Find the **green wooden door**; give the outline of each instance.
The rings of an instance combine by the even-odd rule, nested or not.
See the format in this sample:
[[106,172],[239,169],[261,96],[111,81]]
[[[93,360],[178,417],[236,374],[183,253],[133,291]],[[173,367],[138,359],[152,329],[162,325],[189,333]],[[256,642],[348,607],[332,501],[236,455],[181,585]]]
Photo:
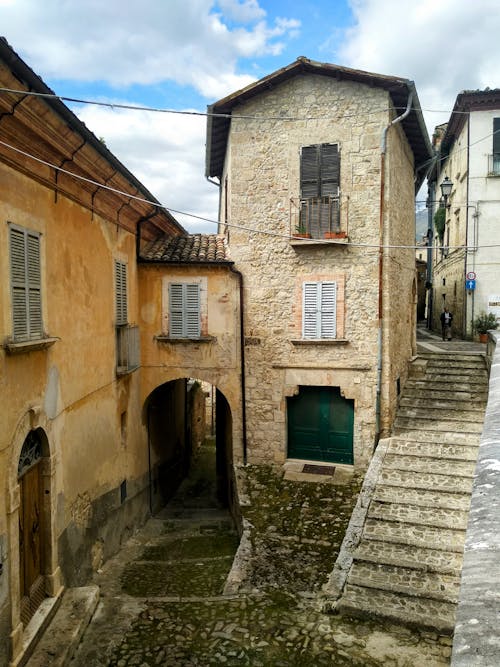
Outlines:
[[339,388],[323,387],[301,387],[298,395],[288,399],[288,457],[292,458],[349,464],[353,464],[353,438],[354,410],[353,401],[341,397]]

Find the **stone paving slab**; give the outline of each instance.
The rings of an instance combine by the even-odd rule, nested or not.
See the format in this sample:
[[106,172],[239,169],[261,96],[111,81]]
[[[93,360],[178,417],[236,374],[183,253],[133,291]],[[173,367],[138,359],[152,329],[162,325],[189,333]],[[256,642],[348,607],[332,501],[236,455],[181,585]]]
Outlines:
[[379,520],[368,518],[363,529],[363,539],[370,539],[411,546],[447,550],[458,553],[462,553],[464,545],[464,531],[460,530],[438,528],[427,526],[410,525],[403,523]]
[[385,458],[384,465],[388,470],[395,469],[395,470],[420,472],[424,473],[449,474],[459,477],[473,477],[475,466],[475,461],[465,461],[454,459],[444,459],[422,455],[418,456],[404,455],[388,453]]
[[388,503],[373,499],[368,512],[368,517],[391,521],[396,521],[419,525],[458,529],[466,530],[468,514],[467,511],[435,507],[424,507],[416,505],[406,504],[402,500],[397,503]]
[[387,503],[402,503],[415,506],[459,510],[467,512],[470,506],[470,499],[469,494],[438,491],[419,488],[403,488],[399,486],[393,486],[381,484],[377,484],[372,497],[374,501],[379,501]]
[[460,586],[460,576],[426,571],[419,569],[375,563],[360,562],[355,561],[349,574],[348,583],[355,585],[398,593],[414,597],[420,597],[457,604]]
[[468,461],[476,462],[477,454],[478,450],[477,446],[470,446],[462,444],[452,444],[418,442],[396,437],[392,437],[389,447],[388,453],[403,456],[416,456],[421,455],[428,458],[433,458],[449,460]]
[[354,553],[356,560],[412,568],[423,568],[427,571],[449,574],[460,575],[463,558],[461,554],[435,549],[413,547],[409,550],[406,545],[394,544],[371,540],[360,543]]
[[411,598],[387,591],[381,591],[370,588],[348,585],[346,589],[346,593],[340,601],[338,609],[340,613],[361,617],[371,616],[375,618],[381,617],[398,622],[405,618],[407,625],[427,629],[445,635],[452,635],[454,626],[456,605],[451,603],[415,597]]

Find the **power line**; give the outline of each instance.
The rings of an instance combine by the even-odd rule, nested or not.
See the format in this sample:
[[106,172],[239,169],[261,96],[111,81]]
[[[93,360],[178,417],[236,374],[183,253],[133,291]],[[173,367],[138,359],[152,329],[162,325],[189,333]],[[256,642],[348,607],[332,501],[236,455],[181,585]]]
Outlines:
[[[257,229],[224,221],[220,221],[184,211],[178,210],[155,201],[149,200],[101,183],[92,179],[82,176],[40,158],[0,140],[0,144],[6,148],[14,151],[37,162],[69,176],[130,199],[154,206],[169,212],[217,225],[221,225],[255,234],[284,238],[289,240],[294,237],[290,234]],[[416,244],[408,245],[401,245],[395,244],[387,245],[348,242],[340,244],[352,247],[367,248],[405,249],[410,250],[420,249],[424,247]],[[500,243],[491,245],[471,246],[460,245],[432,246],[438,249],[460,249],[495,248],[500,247]],[[303,243],[331,245],[331,241],[323,239],[303,239]]]

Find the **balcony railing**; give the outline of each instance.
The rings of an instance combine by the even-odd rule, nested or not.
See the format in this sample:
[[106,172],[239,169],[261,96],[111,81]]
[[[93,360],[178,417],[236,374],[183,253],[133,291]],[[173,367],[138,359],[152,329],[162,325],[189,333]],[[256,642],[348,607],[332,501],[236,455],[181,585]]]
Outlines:
[[116,327],[117,357],[117,374],[121,375],[132,371],[139,367],[140,363],[139,326],[133,325],[125,325]]
[[500,176],[500,153],[494,153],[488,156],[488,176]]
[[342,238],[347,237],[347,230],[346,225],[341,225],[341,220],[340,201],[339,197],[318,197],[314,198],[292,198],[290,212],[291,235],[300,236],[315,239]]

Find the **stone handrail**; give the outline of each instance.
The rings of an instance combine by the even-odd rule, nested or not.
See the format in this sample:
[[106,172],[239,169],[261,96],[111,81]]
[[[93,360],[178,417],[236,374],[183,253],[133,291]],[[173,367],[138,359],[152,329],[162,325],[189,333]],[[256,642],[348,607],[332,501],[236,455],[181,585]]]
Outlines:
[[460,592],[451,663],[452,667],[491,666],[500,665],[500,478],[500,346],[496,345],[500,338],[498,332],[490,331],[487,349],[487,362],[490,374],[488,401],[476,468],[466,539]]

